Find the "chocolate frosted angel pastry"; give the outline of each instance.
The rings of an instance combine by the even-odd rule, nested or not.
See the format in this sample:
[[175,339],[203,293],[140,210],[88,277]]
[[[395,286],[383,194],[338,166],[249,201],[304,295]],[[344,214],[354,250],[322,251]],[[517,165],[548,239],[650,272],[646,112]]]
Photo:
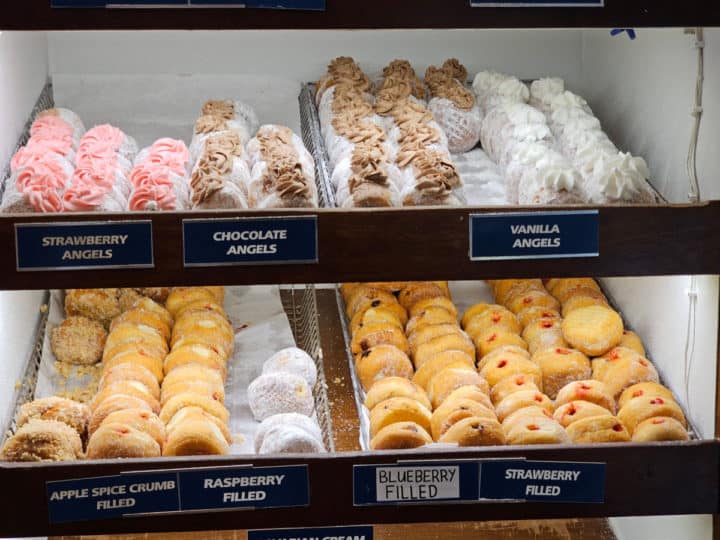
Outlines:
[[190,147],[190,153],[194,159],[199,158],[204,149],[207,139],[219,133],[230,131],[236,134],[245,143],[251,139],[251,128],[245,120],[229,119],[219,116],[204,114],[198,118],[195,124],[192,141]]
[[245,192],[246,187],[250,180],[250,172],[246,162],[238,156],[233,155],[230,151],[212,144],[206,144],[205,152],[195,166],[190,183],[192,208],[197,209],[218,209],[247,208],[248,204]]
[[202,112],[203,115],[208,115],[222,118],[226,120],[232,120],[244,124],[248,129],[250,136],[253,136],[259,127],[259,122],[256,114],[253,108],[242,102],[235,100],[209,100],[203,105]]
[[349,57],[337,57],[329,63],[327,73],[316,83],[316,102],[320,103],[327,91],[332,89],[339,84],[349,84],[361,91],[370,93],[373,87],[371,80],[362,71],[353,58]]
[[353,152],[351,157],[343,160],[336,166],[332,176],[332,181],[336,188],[336,200],[339,207],[384,207],[397,206],[399,199],[399,193],[396,183],[399,179],[400,173],[394,165],[388,162],[386,157],[379,147],[365,146],[357,146]]
[[426,88],[422,81],[417,75],[410,62],[404,59],[395,59],[382,70],[383,79],[380,85],[380,89],[385,89],[397,83],[397,81],[403,81],[409,85],[410,94],[416,99],[423,101],[426,97]]
[[454,189],[461,187],[461,180],[459,175],[448,155],[434,150],[421,150],[400,153],[398,165],[408,164],[402,170],[405,179],[401,192],[401,199],[404,206],[456,205],[460,205],[460,201],[454,193]]
[[425,74],[425,81],[429,88],[432,96],[428,106],[438,124],[442,127],[448,139],[448,147],[451,153],[462,153],[470,150],[479,142],[482,123],[482,116],[474,95],[465,86],[467,71],[457,59],[450,59],[445,62],[441,68],[429,67]]
[[247,188],[249,205],[254,208],[298,208],[318,206],[318,194],[315,182],[315,170],[312,158],[289,128],[283,126],[265,125],[259,129],[256,138],[248,143],[248,151],[254,163],[249,184]]

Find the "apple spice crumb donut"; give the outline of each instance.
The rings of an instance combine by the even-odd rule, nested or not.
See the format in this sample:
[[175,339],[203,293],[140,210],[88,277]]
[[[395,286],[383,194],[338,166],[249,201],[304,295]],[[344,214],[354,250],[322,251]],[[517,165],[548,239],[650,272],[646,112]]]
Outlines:
[[644,382],[642,383],[638,383],[625,389],[618,400],[618,409],[622,409],[631,399],[644,396],[660,397],[677,402],[671,390],[661,384],[654,382]]
[[429,387],[430,382],[435,375],[446,368],[461,368],[476,372],[474,360],[465,351],[453,350],[447,350],[436,354],[422,365],[423,366],[416,371],[412,379],[412,381],[427,391]]
[[160,401],[160,407],[164,406],[168,401],[178,394],[187,393],[193,393],[209,397],[225,405],[225,391],[223,385],[218,385],[200,380],[185,380],[187,381],[178,382],[173,385],[163,384],[162,395]]
[[131,346],[127,352],[119,353],[103,361],[103,374],[106,374],[118,366],[126,364],[141,366],[151,372],[153,376],[158,382],[162,382],[163,378],[163,362],[159,357],[145,353],[141,350],[137,352],[133,352]]
[[499,358],[485,365],[479,374],[488,381],[491,388],[503,379],[512,375],[523,373],[531,377],[533,381],[540,389],[542,386],[542,372],[538,365],[530,360],[521,358],[512,357],[510,358]]
[[519,294],[510,297],[506,300],[505,305],[512,313],[517,314],[530,307],[541,307],[558,311],[561,307],[559,302],[551,295],[544,290],[532,290]]
[[608,307],[595,305],[577,309],[573,311],[563,320],[562,327],[564,337],[571,346],[592,357],[601,356],[618,344],[622,338],[624,329],[622,319],[616,311]]
[[435,338],[447,335],[455,334],[460,336],[464,335],[460,327],[455,323],[445,323],[441,324],[438,324],[423,326],[414,332],[409,334],[408,341],[411,352],[414,354],[419,346]]
[[555,399],[555,404],[556,408],[572,401],[582,400],[597,404],[615,414],[616,408],[615,398],[609,393],[607,387],[602,381],[592,380],[585,380],[583,381],[576,381],[568,384],[559,391]]
[[118,326],[125,323],[136,325],[142,325],[152,327],[162,336],[165,341],[169,341],[171,336],[171,330],[169,325],[157,314],[153,312],[144,310],[137,308],[133,308],[124,312],[112,320],[110,327],[111,332]]
[[452,314],[457,322],[458,314],[457,308],[450,298],[443,296],[439,296],[437,297],[433,297],[420,300],[414,303],[408,311],[410,318],[415,316],[429,308],[440,308],[445,310]]
[[674,418],[685,427],[687,427],[687,422],[680,406],[673,400],[661,397],[645,396],[641,396],[630,400],[618,411],[618,417],[628,429],[631,434],[634,433],[635,427],[641,422],[650,418],[662,416]]
[[429,307],[410,318],[405,328],[406,333],[409,335],[416,333],[430,326],[443,325],[441,324],[450,325],[459,328],[460,327],[454,315],[441,307]]
[[107,288],[105,289],[70,289],[65,291],[65,312],[69,317],[76,316],[81,316],[99,322],[107,329],[111,321],[121,313],[119,303],[119,289],[113,288]]
[[474,361],[475,357],[475,349],[471,340],[463,333],[458,334],[451,334],[434,338],[418,346],[413,356],[414,365],[418,369],[438,353],[449,350],[459,350],[468,354]]
[[606,415],[613,416],[612,412],[594,403],[581,400],[576,400],[562,405],[556,408],[553,416],[563,427],[567,427],[574,422],[589,417]]
[[155,398],[145,385],[137,381],[127,380],[125,381],[118,381],[107,386],[96,394],[89,404],[91,412],[94,413],[98,406],[106,399],[116,395],[124,395],[133,396],[141,399],[150,406],[151,410],[157,414],[160,409],[159,401]]
[[632,385],[643,382],[659,382],[659,376],[653,364],[645,358],[638,356],[633,358],[625,358],[612,363],[607,369],[603,380],[609,393],[617,400],[624,389]]
[[570,294],[562,304],[562,316],[565,317],[571,312],[577,309],[594,305],[609,306],[607,299],[604,294],[594,289],[587,287],[579,287],[572,290]]
[[448,395],[446,399],[443,402],[459,399],[469,399],[477,402],[485,406],[488,410],[493,411],[494,409],[493,403],[487,393],[480,387],[473,385],[466,385],[458,388]]
[[677,419],[670,417],[652,417],[641,422],[635,427],[632,437],[632,442],[649,442],[672,441],[685,441],[689,440],[689,435],[686,428]]
[[410,282],[399,294],[398,299],[402,307],[409,311],[418,301],[424,300],[429,298],[444,297],[451,298],[447,286],[447,282]]
[[61,422],[73,428],[84,441],[87,431],[87,426],[90,414],[90,410],[85,404],[72,400],[64,398],[52,396],[53,397],[40,398],[28,403],[23,404],[20,408],[16,424],[19,429],[32,420],[52,420]]
[[491,330],[505,330],[513,333],[520,334],[521,330],[521,326],[515,315],[504,307],[499,306],[487,309],[482,313],[475,316],[468,320],[464,327],[465,331],[474,338]]
[[160,386],[156,377],[150,370],[142,365],[129,362],[121,363],[109,368],[105,369],[98,384],[98,392],[102,391],[106,387],[120,381],[136,381],[144,385],[154,398],[160,399]]
[[376,346],[385,344],[394,346],[408,355],[410,351],[408,341],[404,332],[395,326],[379,323],[362,327],[352,338],[351,343],[351,351],[354,356],[360,355]]
[[585,287],[601,292],[600,286],[594,278],[562,278],[551,280],[546,285],[547,289],[559,302],[564,303],[573,290],[578,288]]
[[143,399],[133,396],[117,394],[107,398],[97,405],[90,417],[88,425],[88,434],[91,438],[94,432],[98,429],[108,415],[114,412],[126,409],[141,409],[153,412],[151,407]]
[[291,425],[306,432],[316,439],[321,444],[323,440],[323,435],[319,425],[315,419],[296,413],[282,413],[267,418],[260,424],[256,433],[255,444],[255,451],[259,453],[263,443],[266,433],[273,427],[279,425]]
[[59,325],[51,330],[50,342],[52,351],[58,361],[72,364],[85,365],[94,365],[101,359],[108,335],[101,323],[84,317],[74,316],[66,319]]
[[152,458],[161,456],[160,444],[148,434],[124,423],[104,423],[95,431],[88,442],[87,459],[139,458]]
[[290,424],[279,424],[269,428],[264,437],[258,453],[263,454],[306,453],[321,453],[326,451],[324,444],[309,432],[297,426]]
[[431,380],[428,387],[428,396],[434,408],[436,408],[442,404],[452,392],[461,387],[466,386],[475,386],[488,395],[490,389],[487,381],[473,369],[452,367],[448,367],[437,373]]
[[500,423],[490,418],[480,417],[469,417],[460,420],[455,423],[439,438],[438,442],[443,443],[454,443],[461,447],[497,446],[506,444],[505,437]]
[[478,355],[481,359],[490,353],[499,348],[507,346],[513,346],[527,350],[528,346],[521,336],[515,333],[505,330],[495,330],[491,329],[475,337],[473,341],[477,349]]
[[435,442],[455,423],[465,418],[474,417],[487,418],[497,421],[496,413],[493,410],[478,402],[467,398],[459,398],[451,401],[447,400],[435,409],[430,420],[430,433]]
[[83,457],[81,438],[75,430],[63,422],[53,420],[31,419],[21,427],[17,431],[12,437],[8,438],[0,451],[0,461],[25,462],[51,461],[55,462],[64,461],[74,461]]
[[374,383],[367,392],[365,400],[365,405],[368,410],[372,410],[379,403],[393,397],[406,397],[416,400],[430,410],[432,406],[425,390],[421,387],[408,379],[401,377],[387,377]]
[[396,376],[411,379],[413,375],[413,368],[412,363],[409,358],[403,351],[392,345],[382,344],[365,351],[355,358],[355,365],[357,373],[363,388],[367,391],[378,381],[386,377]]
[[[270,416],[281,413],[296,412],[309,416],[313,414],[315,406],[312,390],[305,379],[300,376],[290,373],[278,372],[260,376],[250,383],[248,390],[248,403],[255,419],[261,421]],[[226,423],[229,417],[229,413],[223,417],[218,416]],[[205,409],[212,414],[212,410]],[[225,412],[225,408],[220,405]]]
[[171,351],[164,360],[163,366],[163,370],[166,375],[179,367],[190,364],[201,365],[218,372],[224,381],[227,376],[226,362],[220,354],[214,350],[201,344],[194,344],[179,347]]
[[530,324],[525,328],[522,335],[528,346],[529,351],[532,355],[538,351],[554,347],[563,348],[567,347],[567,343],[564,338],[562,328],[562,321],[558,319],[543,319]]
[[572,422],[567,428],[567,432],[574,443],[582,444],[595,443],[607,443],[630,442],[630,435],[622,421],[615,417],[610,415],[601,415],[588,417]]
[[543,379],[543,388],[545,392],[551,399],[555,399],[559,391],[570,382],[589,379],[592,374],[590,361],[585,355],[578,351],[561,347],[553,347],[540,350],[533,355],[532,360],[541,368]]
[[228,444],[232,444],[232,437],[228,425],[216,416],[197,406],[187,406],[178,410],[167,423],[166,427],[166,431],[168,435],[178,427],[189,421],[195,421],[199,420],[212,422],[220,431]]
[[163,449],[163,456],[225,455],[229,453],[230,447],[222,432],[215,423],[207,419],[192,419],[180,423],[169,433]]
[[381,323],[398,327],[402,330],[404,329],[399,317],[396,313],[383,307],[376,308],[371,308],[357,313],[353,318],[350,324],[351,335],[355,335],[360,329],[367,325]]
[[493,403],[496,405],[502,401],[508,396],[516,392],[529,390],[536,391],[540,390],[535,381],[535,377],[524,373],[520,373],[501,379],[496,385],[492,387],[490,396]]
[[377,433],[370,441],[370,449],[378,451],[383,450],[397,450],[412,449],[424,446],[433,442],[431,437],[423,427],[414,422],[399,422],[388,425]]
[[410,421],[416,423],[429,432],[432,414],[429,409],[414,399],[403,397],[394,397],[383,401],[376,405],[370,413],[370,433],[371,439],[385,427],[394,423]]
[[111,413],[106,417],[101,425],[118,423],[129,426],[135,429],[150,435],[158,444],[162,449],[166,435],[166,429],[165,424],[161,421],[157,415],[144,409],[125,409]]
[[539,320],[546,319],[562,319],[561,314],[556,310],[538,306],[532,306],[521,311],[517,314],[517,318],[520,324],[523,329],[532,323]]
[[537,406],[546,410],[551,414],[553,411],[553,404],[549,397],[541,392],[533,390],[526,390],[513,393],[507,396],[495,406],[495,410],[499,421],[501,422],[506,418],[516,411],[523,408],[531,406]]
[[635,351],[642,356],[646,356],[646,352],[642,342],[639,336],[634,332],[627,330],[625,330],[618,346],[627,348],[631,349]]

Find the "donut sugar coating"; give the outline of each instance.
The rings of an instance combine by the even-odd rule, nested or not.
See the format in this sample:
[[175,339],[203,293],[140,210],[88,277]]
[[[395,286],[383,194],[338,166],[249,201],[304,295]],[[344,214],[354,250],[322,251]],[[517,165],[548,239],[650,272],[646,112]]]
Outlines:
[[200,301],[211,301],[215,303],[216,299],[208,289],[202,288],[173,288],[166,299],[165,306],[169,313],[175,318],[180,309],[191,302]]
[[402,377],[386,377],[375,382],[368,391],[365,398],[365,405],[368,410],[372,410],[376,405],[385,400],[394,397],[405,397],[413,399],[419,402],[427,408],[431,410],[432,406],[425,390],[414,382]]
[[538,351],[552,347],[568,347],[564,338],[562,328],[562,321],[558,319],[541,319],[530,324],[523,330],[522,337],[528,345],[528,349],[531,355]]
[[[403,325],[407,323],[407,314],[404,308],[400,306],[397,299],[393,294],[386,291],[360,286],[349,297],[346,301],[346,314],[350,320],[358,313],[370,308],[383,307],[389,309],[398,314],[400,320]],[[389,306],[396,305],[400,310]]]
[[530,307],[541,307],[556,310],[560,310],[560,303],[554,297],[544,290],[530,290],[521,294],[511,296],[505,303],[506,307],[512,312],[516,314]]
[[684,414],[680,406],[673,400],[661,397],[647,396],[641,396],[630,400],[619,410],[618,415],[619,420],[626,426],[631,435],[633,434],[636,426],[641,422],[650,418],[660,416],[674,418],[686,428],[687,424]]
[[97,363],[102,357],[107,337],[107,333],[101,323],[84,317],[68,317],[59,325],[52,329],[50,339],[51,348],[53,353],[58,361],[78,365],[92,365]]
[[359,330],[365,326],[372,324],[382,323],[398,327],[398,328],[403,329],[403,325],[396,313],[388,309],[381,307],[376,308],[370,308],[356,314],[351,321],[350,326],[351,335],[355,335]]
[[441,307],[430,306],[411,317],[406,325],[405,329],[408,335],[412,334],[428,326],[443,324],[450,324],[460,328],[456,317],[452,313]]
[[138,308],[134,308],[125,311],[112,320],[110,327],[111,332],[118,326],[122,324],[142,325],[154,328],[166,341],[169,341],[171,336],[171,327],[165,322],[161,316],[156,313]]
[[443,297],[451,298],[447,286],[447,282],[410,282],[399,294],[398,299],[402,307],[409,311],[418,301],[430,298]]
[[565,340],[574,348],[589,356],[596,357],[602,355],[612,348],[618,345],[622,338],[624,329],[622,319],[616,311],[606,306],[595,305],[577,309],[573,311],[563,320],[562,329]]
[[392,345],[382,344],[374,347],[364,352],[356,357],[355,364],[357,373],[364,390],[367,391],[378,381],[386,377],[393,376],[403,377],[409,379],[413,376],[413,366],[408,356],[403,351]]
[[562,319],[561,314],[556,310],[547,308],[540,306],[533,306],[524,309],[517,314],[517,319],[523,329],[532,323],[539,320],[546,319]]
[[290,347],[277,352],[264,362],[262,370],[263,374],[275,372],[285,372],[294,373],[303,377],[312,389],[317,381],[317,368],[314,359],[306,352],[296,347]]
[[618,345],[619,347],[623,347],[631,349],[635,351],[642,356],[646,356],[646,351],[643,345],[641,338],[634,332],[629,330],[625,330],[621,339]]
[[580,287],[573,289],[562,305],[562,314],[564,318],[571,312],[580,308],[596,305],[607,306],[609,305],[607,299],[604,294],[589,287]]
[[535,377],[524,373],[511,375],[500,380],[491,390],[490,395],[492,402],[496,405],[508,396],[516,392],[527,390],[539,391],[541,388],[537,385]]
[[323,443],[312,434],[301,427],[291,424],[278,424],[269,428],[266,432],[259,450],[258,454],[308,453],[320,453],[326,451]]
[[439,438],[438,442],[443,443],[454,443],[461,447],[471,447],[505,445],[505,437],[500,423],[496,420],[485,417],[468,417],[460,420],[455,423]]
[[256,433],[255,444],[255,450],[259,453],[263,443],[265,436],[270,429],[278,425],[290,425],[306,431],[319,442],[322,443],[323,439],[323,434],[316,420],[307,416],[296,413],[282,413],[266,418],[260,425]]
[[159,415],[161,420],[167,425],[176,414],[182,409],[186,407],[198,407],[215,417],[223,423],[227,424],[229,420],[230,414],[223,404],[218,401],[207,396],[190,392],[185,392],[174,396],[168,400],[162,408]]
[[166,375],[178,367],[189,364],[195,364],[205,366],[218,372],[224,381],[227,376],[227,372],[226,361],[220,353],[206,345],[196,344],[180,346],[172,350],[166,357],[163,363],[163,370]]
[[412,318],[428,308],[441,308],[451,313],[457,322],[458,313],[457,309],[451,299],[445,296],[439,296],[437,297],[433,297],[420,300],[414,303],[408,311],[409,317]]
[[169,432],[163,450],[163,456],[225,455],[229,453],[230,447],[223,433],[214,422],[208,419],[197,419],[193,418],[179,423]]
[[632,399],[643,396],[662,397],[672,401],[676,401],[671,390],[661,384],[653,382],[645,382],[643,383],[638,383],[627,388],[623,391],[618,400],[618,409],[621,409]]
[[460,368],[464,367],[476,372],[474,359],[464,351],[456,350],[447,350],[438,353],[426,361],[415,373],[413,377],[413,381],[425,390],[428,390],[430,382],[435,375],[444,369],[449,367]]
[[505,279],[503,280],[496,280],[492,287],[496,300],[500,304],[505,305],[510,297],[532,290],[544,291],[545,289],[540,279]]
[[460,327],[454,322],[444,322],[441,323],[423,326],[413,332],[408,334],[408,341],[412,354],[415,354],[419,346],[435,338],[452,334],[463,335]]
[[501,422],[506,418],[516,411],[523,408],[531,406],[536,406],[544,409],[550,413],[553,413],[554,408],[552,400],[546,395],[541,392],[534,390],[523,390],[508,395],[496,405],[495,410],[498,420]]
[[503,357],[498,358],[484,365],[479,374],[486,379],[492,389],[499,381],[509,376],[522,373],[529,375],[539,388],[542,388],[542,373],[540,367],[529,359],[514,357],[507,358]]
[[592,369],[593,371],[592,378],[598,380],[604,380],[608,369],[618,362],[618,361],[630,358],[644,358],[644,356],[639,354],[633,349],[625,347],[619,345],[619,346],[613,348],[600,357],[598,357],[592,360]]
[[592,380],[585,380],[583,381],[576,381],[568,384],[559,391],[555,399],[555,405],[556,409],[561,406],[572,401],[587,401],[600,406],[615,414],[616,408],[616,403],[614,398],[608,391],[606,386],[602,381]]
[[370,413],[370,436],[373,437],[386,426],[394,423],[408,421],[414,422],[423,427],[426,431],[430,431],[430,422],[432,414],[430,410],[414,399],[402,397],[394,397],[386,400],[376,405]]
[[97,404],[90,417],[88,425],[88,434],[91,438],[94,432],[98,429],[108,415],[112,413],[120,410],[137,408],[153,412],[151,406],[143,399],[134,396],[119,394],[108,397],[101,402]]
[[591,402],[580,400],[575,400],[556,407],[553,417],[564,427],[566,427],[578,420],[594,416],[600,416],[604,415],[613,416],[612,412],[601,406]]
[[164,376],[163,369],[163,360],[165,353],[160,352],[152,348],[148,349],[142,344],[128,342],[115,349],[116,353],[108,356],[102,360],[103,374],[117,365],[128,363],[139,365],[149,370],[158,382],[162,382]]
[[672,441],[685,441],[689,440],[689,435],[686,428],[677,419],[670,417],[652,417],[641,422],[635,427],[632,437],[632,442],[649,442]]
[[256,420],[261,421],[276,414],[294,412],[308,416],[312,415],[315,405],[311,388],[303,377],[292,373],[278,372],[261,375],[248,386],[248,400],[250,408]]
[[165,354],[169,351],[169,346],[160,333],[152,327],[140,324],[135,324],[124,322],[116,326],[108,335],[105,345],[106,352],[113,349],[119,345],[129,342],[133,343],[137,342],[150,344],[155,346]]
[[150,435],[158,444],[162,449],[166,435],[165,424],[161,421],[157,415],[144,409],[123,409],[109,414],[104,420],[102,424],[123,424]]
[[87,450],[87,459],[136,458],[152,458],[161,456],[160,446],[152,436],[126,424],[120,423],[102,423],[89,439]]
[[531,360],[531,354],[525,349],[515,346],[509,345],[507,346],[499,347],[483,357],[477,362],[477,367],[480,372],[488,363],[500,358],[505,358],[514,357]]
[[490,390],[488,382],[472,368],[464,365],[460,367],[447,367],[436,374],[431,380],[428,386],[428,395],[434,408],[439,407],[453,391],[464,386],[474,386],[478,388],[487,395]]
[[659,376],[657,370],[651,362],[643,357],[638,356],[631,358],[624,358],[613,363],[607,368],[603,380],[609,393],[617,399],[626,388],[635,384],[643,382],[659,382]]
[[497,420],[495,412],[479,402],[468,398],[459,398],[452,400],[447,400],[434,410],[430,422],[430,432],[435,442],[455,423],[463,418],[474,417],[482,417]]
[[571,382],[590,379],[592,372],[590,360],[581,352],[563,347],[552,347],[537,351],[531,358],[542,370],[544,392],[552,399],[556,398],[558,391]]
[[482,359],[487,355],[497,349],[507,346],[512,346],[527,350],[528,346],[521,336],[516,333],[502,329],[498,330],[490,329],[489,330],[476,336],[473,341],[477,349],[478,357]]
[[352,337],[351,344],[351,351],[354,357],[378,345],[386,344],[395,346],[406,354],[410,352],[408,341],[404,331],[396,326],[382,323],[375,323],[363,327]]
[[459,333],[446,335],[434,338],[420,345],[413,355],[413,360],[416,368],[419,369],[431,358],[438,353],[449,350],[459,350],[467,353],[474,361],[475,355],[475,348],[471,340],[463,332]]
[[481,313],[471,318],[463,327],[470,337],[474,339],[491,330],[505,330],[516,334],[520,334],[522,327],[514,314],[502,306],[493,306]]
[[83,457],[81,438],[75,430],[63,422],[53,420],[31,419],[21,427],[17,431],[12,437],[8,438],[0,451],[0,460],[15,462],[61,461],[74,461]]
[[182,408],[174,414],[166,426],[166,431],[168,435],[177,427],[185,424],[190,421],[209,421],[215,425],[220,431],[228,444],[232,444],[232,437],[228,425],[224,422],[200,407],[196,406],[188,406]]
[[196,364],[187,364],[178,367],[170,371],[165,378],[163,382],[163,386],[172,386],[176,384],[191,381],[204,382],[215,385],[223,386],[223,380],[221,375],[218,371],[202,365]]
[[462,316],[461,320],[461,324],[464,329],[470,321],[474,318],[480,315],[486,311],[493,308],[500,308],[505,309],[504,306],[497,304],[482,303],[478,303],[473,305],[466,309]]
[[423,427],[414,422],[408,421],[404,421],[388,425],[379,431],[370,441],[370,450],[393,450],[414,449],[431,443],[434,441]]
[[153,397],[159,399],[161,394],[158,380],[148,368],[136,363],[127,362],[117,364],[112,367],[105,369],[98,384],[98,393],[108,386],[121,381],[136,381],[144,385]]
[[571,440],[565,429],[558,423],[552,419],[529,416],[520,419],[514,424],[512,429],[504,430],[507,444],[514,445],[558,444],[569,444]]
[[161,407],[165,405],[168,401],[178,394],[189,393],[199,394],[210,398],[225,405],[225,390],[223,386],[200,380],[187,380],[170,385],[163,383],[162,395],[160,401]]
[[133,396],[141,399],[147,403],[153,412],[157,414],[160,409],[160,403],[151,393],[144,384],[137,381],[129,380],[124,381],[117,381],[105,387],[97,393],[90,402],[90,408],[91,412],[95,411],[98,405],[106,399],[116,395],[124,395]]
[[601,290],[596,280],[592,278],[563,278],[559,279],[550,279],[546,285],[548,291],[563,304],[576,288],[586,287],[601,292]]
[[60,397],[52,396],[53,397],[40,398],[28,403],[23,404],[20,408],[16,422],[17,428],[20,428],[32,420],[52,420],[61,422],[66,424],[77,432],[81,439],[85,439],[90,413],[90,411],[87,405],[76,401]]
[[574,443],[597,443],[630,442],[630,435],[627,429],[619,419],[610,415],[601,415],[588,417],[572,422],[567,428],[567,432]]

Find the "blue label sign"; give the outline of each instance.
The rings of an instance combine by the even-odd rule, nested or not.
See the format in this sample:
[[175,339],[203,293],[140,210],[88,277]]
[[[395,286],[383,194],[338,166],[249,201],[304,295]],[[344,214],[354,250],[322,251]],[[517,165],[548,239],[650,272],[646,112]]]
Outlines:
[[186,267],[267,264],[301,264],[316,263],[318,259],[317,216],[296,217],[219,219],[184,220],[183,225],[184,251],[184,263]]
[[373,526],[344,526],[342,527],[304,528],[300,529],[280,529],[252,530],[248,531],[248,540],[288,540],[292,539],[299,540],[373,540],[374,534]]
[[203,470],[189,470],[180,472],[180,492],[183,510],[207,510],[245,508],[270,508],[307,506],[309,502],[309,482],[307,466],[299,466],[255,468],[249,467],[233,467]]
[[599,213],[596,209],[575,211],[541,212],[520,212],[477,214],[470,216],[470,257],[472,261],[493,260],[595,257],[599,255]]
[[596,463],[545,462],[517,460],[518,461],[486,461],[481,463],[480,484],[480,494],[482,499],[503,500],[515,500],[576,503],[603,503],[605,490],[605,464]]
[[381,505],[424,502],[435,503],[467,501],[477,501],[479,497],[479,464],[475,462],[428,462],[422,463],[387,465],[355,465],[354,470],[354,502],[355,506],[370,505]]
[[109,476],[75,480],[48,482],[46,486],[48,502],[49,520],[51,524],[117,518],[117,517],[150,513],[174,512],[180,510],[179,503],[176,473],[153,473],[148,474]]
[[33,271],[134,268],[152,268],[154,264],[153,254],[152,223],[149,221],[93,222],[15,224],[17,271]]
[[471,7],[604,7],[604,0],[470,0]]

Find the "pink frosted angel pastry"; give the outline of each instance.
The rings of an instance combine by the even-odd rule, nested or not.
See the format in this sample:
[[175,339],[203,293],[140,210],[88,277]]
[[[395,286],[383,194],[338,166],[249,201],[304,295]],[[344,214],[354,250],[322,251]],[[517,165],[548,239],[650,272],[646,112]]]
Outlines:
[[89,130],[82,138],[80,145],[79,151],[89,148],[97,149],[100,148],[108,148],[114,152],[118,153],[123,159],[131,163],[134,161],[139,149],[136,141],[118,128],[105,123]]
[[9,213],[48,213],[63,212],[62,196],[70,180],[67,169],[56,163],[49,162],[36,162],[20,169],[8,179],[2,202],[2,211]]

